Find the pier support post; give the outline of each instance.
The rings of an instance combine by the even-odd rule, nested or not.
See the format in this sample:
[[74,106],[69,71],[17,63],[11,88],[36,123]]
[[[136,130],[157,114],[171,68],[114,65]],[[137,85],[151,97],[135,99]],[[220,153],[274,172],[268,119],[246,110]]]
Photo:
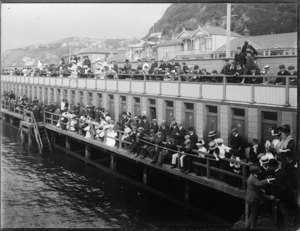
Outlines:
[[31,138],[32,134],[32,129],[30,126],[28,134],[28,151],[29,149],[32,145],[32,136]]
[[143,168],[143,183],[147,185],[147,177],[148,179],[147,172],[147,168],[145,165]]
[[70,150],[70,139],[67,137],[66,136],[65,147],[66,149]]
[[[85,158],[87,159],[91,159],[91,155],[90,148],[88,145],[85,145]],[[87,161],[84,162],[87,163]]]
[[187,203],[189,203],[190,187],[188,183],[189,182],[185,182],[184,193],[184,199],[185,203],[189,204]]
[[116,171],[116,161],[115,156],[112,152],[110,155],[110,169],[114,171]]
[[14,125],[12,124],[14,124],[14,120],[13,116],[10,116],[9,118],[10,124]]
[[51,141],[52,145],[55,145],[56,143],[56,137],[55,133],[51,132]]
[[245,201],[245,218],[244,219],[246,223],[248,222],[249,218],[249,206],[246,200]]
[[24,138],[24,133],[22,129],[21,130],[20,135],[21,143],[22,147],[24,144],[25,139],[24,141],[25,136]]

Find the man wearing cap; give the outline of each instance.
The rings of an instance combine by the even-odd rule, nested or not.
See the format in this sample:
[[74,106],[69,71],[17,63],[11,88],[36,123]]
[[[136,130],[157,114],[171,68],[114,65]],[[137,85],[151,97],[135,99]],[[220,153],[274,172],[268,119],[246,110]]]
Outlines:
[[142,127],[144,128],[144,132],[145,134],[149,134],[150,130],[150,125],[149,121],[148,121],[146,116],[144,114],[142,117],[143,124]]
[[151,60],[151,64],[149,70],[149,74],[153,74],[155,68],[158,68],[158,64],[156,60],[153,58]]
[[157,122],[157,119],[152,119],[151,123],[150,124],[150,129],[153,129],[154,133],[157,133],[159,129]]
[[245,41],[243,46],[242,49],[242,53],[247,53],[245,52],[250,51],[253,56],[257,56],[258,54],[258,53],[255,48],[248,43],[248,41]]
[[159,126],[159,131],[162,132],[163,136],[166,138],[170,133],[169,127],[167,126],[165,121],[162,121],[160,127]]
[[[297,76],[297,71],[295,71],[295,67],[291,65],[289,67],[288,65],[288,70],[292,76]],[[297,78],[290,78],[290,85],[297,85]]]
[[235,63],[240,63],[241,67],[245,67],[244,66],[246,62],[245,53],[242,53],[242,51],[241,47],[237,47],[237,53],[235,55]]
[[189,73],[189,69],[185,62],[183,62],[182,65],[183,65],[182,68],[184,74],[185,74]]
[[229,59],[224,59],[223,62],[224,60],[224,65],[220,73],[220,74],[225,75],[229,75],[230,73],[230,66],[231,66],[229,62]]
[[164,163],[166,159],[171,157],[174,152],[175,154],[177,147],[176,149],[177,144],[176,140],[172,137],[171,136],[167,136],[166,138],[166,142],[162,142],[164,145],[166,149],[164,149],[160,152],[159,153],[157,152],[154,157],[152,162],[151,162],[152,164],[157,163],[158,166],[162,166],[162,163]]
[[[268,76],[275,76],[275,73],[270,70],[270,65],[265,65],[264,68],[263,75]],[[274,84],[276,79],[276,77],[270,77],[268,78],[264,78],[264,83],[269,84]]]
[[130,63],[128,59],[126,59],[125,62],[123,69],[124,69],[125,74],[131,74],[132,68]]
[[208,137],[205,141],[206,146],[205,147],[207,150],[209,148],[208,143],[209,145],[209,142],[213,141],[217,138],[216,134],[217,136],[217,132],[215,131],[211,131],[208,133]]
[[245,140],[240,136],[237,129],[235,128],[234,127],[231,131],[231,143],[230,147],[236,150],[238,150],[239,153],[243,155],[244,155],[245,144]]
[[251,51],[247,51],[246,54],[246,62],[245,66],[244,75],[248,75],[252,73],[250,73],[250,68],[255,66],[254,58],[253,57]]
[[190,137],[191,142],[195,145],[198,141],[198,137],[196,133],[195,132],[193,127],[189,127],[188,129],[188,133]]
[[257,176],[260,172],[260,171],[259,167],[255,166],[251,166],[250,169],[250,175],[247,180],[246,201],[248,203],[251,212],[249,218],[247,225],[246,223],[246,228],[251,228],[251,229],[255,228],[256,222],[259,212],[260,205],[262,204],[263,198],[263,194],[261,190],[262,187],[268,184],[271,184],[271,181],[275,179],[273,178],[267,179],[260,181],[258,180]]
[[[286,70],[285,69],[285,65],[281,64],[279,67],[280,71],[276,74],[279,76],[287,76],[292,74]],[[286,83],[286,78],[276,78],[275,83],[275,85],[285,85]]]

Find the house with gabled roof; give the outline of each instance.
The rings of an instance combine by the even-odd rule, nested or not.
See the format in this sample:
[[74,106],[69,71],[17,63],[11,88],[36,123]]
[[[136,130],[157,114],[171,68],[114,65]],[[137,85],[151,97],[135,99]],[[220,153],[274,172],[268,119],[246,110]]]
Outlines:
[[[200,26],[194,30],[188,30],[184,29],[177,35],[175,39],[158,44],[157,47],[158,59],[163,59],[165,58],[170,59],[175,58],[179,59],[186,58],[207,58],[211,56],[211,53],[226,43],[226,29],[209,24],[204,25],[206,26]],[[234,32],[231,31],[230,40],[244,36],[238,34]]]
[[157,43],[158,42],[140,40],[140,42],[136,44],[132,44],[127,47],[127,50],[125,54],[126,58],[130,60],[131,61],[136,61],[139,59],[146,59],[148,60],[152,58],[156,58],[156,50],[155,46]]
[[[242,47],[245,41],[246,41],[258,51],[258,56],[289,56],[287,55],[293,56],[297,55],[297,32],[290,32],[292,33],[271,34],[267,35],[249,36],[238,38],[231,40],[230,49],[231,57],[234,57],[234,53],[236,52],[237,47]],[[224,57],[226,52],[226,46],[225,44],[213,52],[213,57]]]

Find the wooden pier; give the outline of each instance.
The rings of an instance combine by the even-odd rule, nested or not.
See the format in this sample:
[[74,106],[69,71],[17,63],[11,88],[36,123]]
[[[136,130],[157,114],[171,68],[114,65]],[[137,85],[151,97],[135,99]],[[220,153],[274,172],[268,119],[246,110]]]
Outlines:
[[[2,113],[2,118],[13,125],[15,120],[18,120],[22,132],[30,134],[29,137],[38,139],[35,129],[41,130],[45,132],[41,137],[49,141],[45,142],[51,144],[55,148],[61,150],[67,154],[75,157],[91,165],[104,171],[108,172],[148,191],[156,194],[174,203],[192,211],[201,213],[202,209],[198,207],[193,207],[193,199],[191,191],[196,188],[191,185],[199,185],[213,189],[236,198],[245,204],[244,221],[248,221],[249,209],[245,199],[246,181],[247,177],[245,169],[250,166],[245,163],[240,163],[243,167],[243,175],[236,175],[231,172],[212,167],[208,157],[206,166],[195,162],[192,163],[206,169],[206,175],[200,176],[193,173],[185,174],[176,169],[171,169],[170,164],[163,164],[161,167],[151,164],[151,158],[140,159],[135,157],[122,148],[122,143],[121,136],[115,138],[118,142],[118,147],[111,147],[100,141],[86,138],[74,132],[60,129],[56,126],[58,119],[53,119],[59,115],[46,112],[44,114],[44,122],[38,125],[31,117],[29,121],[24,116],[25,112],[21,110],[10,111],[9,108],[2,105],[1,111]],[[153,187],[153,174],[159,174],[171,179],[176,180],[179,184],[183,186],[181,195],[177,196],[170,195],[165,192]],[[210,176],[210,172],[226,174],[232,177],[237,177],[241,182],[241,188],[234,187]],[[125,161],[129,165],[133,165],[138,169],[136,178],[122,172],[122,165]],[[276,220],[272,222],[267,222],[264,218],[264,225],[260,227],[269,228],[270,224],[275,224]],[[73,145],[75,143],[81,147],[74,150]],[[216,221],[226,223],[224,220],[220,221],[220,218],[215,217]],[[28,143],[33,142],[28,139]],[[278,213],[275,209],[274,214]],[[44,139],[41,143],[45,143]],[[231,160],[227,159],[228,163]]]

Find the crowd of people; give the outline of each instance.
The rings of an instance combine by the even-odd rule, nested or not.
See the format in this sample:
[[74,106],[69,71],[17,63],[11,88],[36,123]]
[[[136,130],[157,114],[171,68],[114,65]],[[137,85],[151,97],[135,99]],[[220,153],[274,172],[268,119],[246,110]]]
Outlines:
[[[131,112],[122,112],[118,121],[113,121],[107,109],[89,105],[85,106],[78,103],[72,108],[66,99],[62,99],[60,106],[52,101],[45,105],[35,97],[32,101],[25,95],[18,97],[12,92],[4,92],[2,99],[3,105],[8,105],[12,111],[14,108],[32,110],[37,122],[44,121],[50,123],[64,130],[77,133],[87,139],[98,140],[106,145],[125,149],[129,155],[133,155],[137,158],[150,158],[151,164],[161,167],[165,164],[170,164],[172,169],[179,168],[181,172],[188,174],[193,173],[199,176],[206,176],[206,165],[209,160],[211,166],[237,175],[250,174],[247,183],[246,201],[250,204],[251,213],[248,225],[252,229],[255,225],[259,209],[263,200],[270,201],[276,199],[280,200],[280,210],[285,222],[292,224],[296,209],[297,176],[296,145],[295,141],[291,136],[291,127],[287,124],[277,128],[273,128],[270,132],[273,138],[261,145],[257,138],[248,143],[239,133],[237,127],[231,130],[230,142],[227,146],[222,138],[218,136],[216,131],[210,131],[207,137],[199,137],[193,127],[186,128],[174,118],[170,124],[154,118],[150,120],[145,114],[136,116],[132,116]],[[228,175],[223,172],[212,171],[211,176],[240,189],[242,185],[241,179]],[[248,168],[241,168],[246,164]],[[121,145],[118,141],[121,136]],[[200,163],[195,165],[193,162]]]
[[[281,64],[277,73],[272,72],[270,65],[265,65],[262,71],[256,63],[257,51],[246,41],[242,47],[238,47],[234,59],[231,63],[228,59],[224,59],[224,65],[220,71],[214,70],[210,73],[204,68],[199,67],[199,65],[188,65],[184,62],[180,64],[174,60],[158,60],[152,59],[149,64],[146,59],[141,59],[137,60],[137,67],[133,69],[133,66],[127,58],[125,64],[121,67],[113,60],[107,61],[107,59],[97,59],[94,70],[92,70],[91,61],[88,56],[83,56],[83,61],[74,54],[67,63],[63,57],[59,64],[44,64],[40,59],[36,67],[25,67],[21,69],[16,68],[12,70],[2,69],[2,74],[7,74],[29,76],[69,77],[82,78],[95,78],[124,79],[128,78],[133,79],[144,79],[144,75],[148,79],[154,80],[175,81],[179,80],[183,81],[206,82],[223,82],[222,76],[224,75],[233,77],[227,77],[227,82],[231,83],[250,84],[265,84],[286,85],[286,78],[282,77],[266,77],[269,76],[284,76],[291,75],[296,76],[295,66],[289,65],[286,71],[285,65]],[[296,85],[296,78],[290,78],[290,85]],[[249,78],[243,77],[243,75],[252,75],[257,77]]]

